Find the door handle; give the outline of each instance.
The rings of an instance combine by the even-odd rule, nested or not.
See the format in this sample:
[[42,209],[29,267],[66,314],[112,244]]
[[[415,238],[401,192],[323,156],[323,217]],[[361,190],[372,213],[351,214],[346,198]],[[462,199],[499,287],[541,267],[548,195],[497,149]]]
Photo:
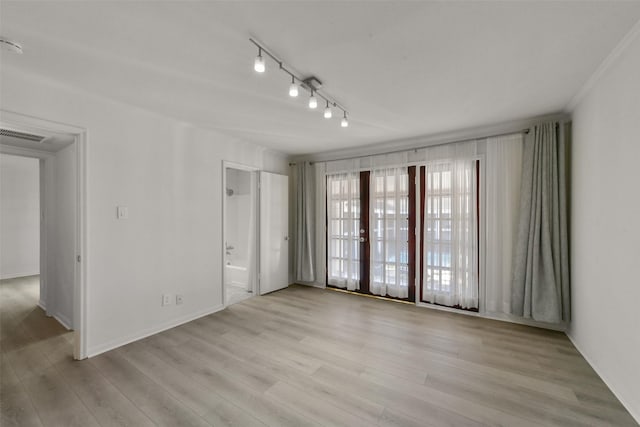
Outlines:
[[359,241],[362,243],[366,242],[366,238],[365,237],[361,237],[360,236]]

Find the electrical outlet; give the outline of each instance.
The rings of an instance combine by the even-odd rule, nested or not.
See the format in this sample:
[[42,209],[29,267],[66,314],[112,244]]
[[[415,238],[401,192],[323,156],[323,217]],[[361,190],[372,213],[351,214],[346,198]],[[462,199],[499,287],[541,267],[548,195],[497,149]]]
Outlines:
[[183,295],[176,295],[176,305],[180,305],[183,304]]
[[162,297],[162,306],[171,305],[172,301],[171,295],[169,294],[163,294]]
[[124,220],[124,219],[128,219],[128,207],[122,206],[117,206],[117,219]]

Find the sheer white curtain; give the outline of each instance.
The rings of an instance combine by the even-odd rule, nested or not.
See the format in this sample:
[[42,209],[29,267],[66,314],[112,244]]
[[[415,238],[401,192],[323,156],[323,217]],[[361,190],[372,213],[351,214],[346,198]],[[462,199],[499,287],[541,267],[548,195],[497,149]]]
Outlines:
[[435,147],[426,151],[425,209],[424,244],[423,301],[468,309],[478,309],[478,228],[477,191],[476,144],[473,142]]
[[377,295],[387,295],[399,298],[408,298],[408,264],[409,260],[408,239],[408,217],[409,213],[408,186],[408,172],[406,167],[381,168],[372,170],[370,176],[370,292]]
[[328,245],[328,284],[334,286],[350,290],[358,290],[360,283],[360,257],[359,250],[360,244],[359,240],[360,218],[360,179],[359,172],[349,171],[347,172],[332,173],[327,175],[327,211],[328,219],[327,223]]
[[488,138],[486,147],[486,199],[485,218],[486,232],[485,281],[486,285],[485,306],[485,311],[510,314],[511,310],[512,265],[517,232],[522,166],[523,144],[523,135],[519,133],[500,137]]

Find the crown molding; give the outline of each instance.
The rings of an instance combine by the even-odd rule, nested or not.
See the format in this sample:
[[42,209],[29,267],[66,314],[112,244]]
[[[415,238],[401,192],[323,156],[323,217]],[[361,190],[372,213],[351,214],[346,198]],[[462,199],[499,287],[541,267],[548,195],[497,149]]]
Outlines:
[[598,67],[595,71],[565,107],[564,111],[571,113],[598,82],[609,69],[627,49],[640,33],[640,19],[616,46]]

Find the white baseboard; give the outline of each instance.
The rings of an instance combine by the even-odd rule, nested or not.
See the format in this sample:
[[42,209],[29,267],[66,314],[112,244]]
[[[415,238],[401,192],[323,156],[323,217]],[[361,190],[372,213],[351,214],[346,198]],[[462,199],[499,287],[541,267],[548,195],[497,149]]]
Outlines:
[[125,337],[115,339],[108,342],[91,347],[87,350],[87,357],[93,357],[106,352],[133,342],[189,322],[214,313],[226,308],[222,305],[210,308],[174,319],[157,326],[143,330]]
[[503,313],[483,312],[477,312],[466,310],[462,310],[450,307],[433,304],[418,302],[416,306],[430,309],[444,311],[464,315],[511,323],[519,324],[529,326],[556,331],[565,332],[567,328],[567,324],[563,322],[559,324],[540,322],[533,320]]
[[486,318],[494,320],[502,321],[540,328],[545,329],[557,331],[564,332],[569,328],[566,322],[556,324],[536,321],[532,319],[526,318],[504,313],[488,312],[483,312],[485,313],[480,313],[480,317]]
[[53,316],[56,320],[68,330],[72,330],[72,325],[71,327],[72,322],[65,316],[60,313],[54,313]]
[[39,271],[35,271],[37,272],[19,273],[12,273],[0,275],[0,280],[10,279],[26,277],[34,276],[38,276],[40,274]]
[[324,289],[327,287],[322,283],[312,282],[295,282],[291,283],[291,284],[307,286]]
[[630,414],[634,419],[634,420],[640,424],[640,408],[636,408],[617,393],[611,385],[611,383],[598,367],[592,361],[589,356],[583,352],[578,344],[574,340],[572,336],[567,332],[566,333],[567,337],[582,356],[588,363],[592,368],[598,375],[624,407]]

